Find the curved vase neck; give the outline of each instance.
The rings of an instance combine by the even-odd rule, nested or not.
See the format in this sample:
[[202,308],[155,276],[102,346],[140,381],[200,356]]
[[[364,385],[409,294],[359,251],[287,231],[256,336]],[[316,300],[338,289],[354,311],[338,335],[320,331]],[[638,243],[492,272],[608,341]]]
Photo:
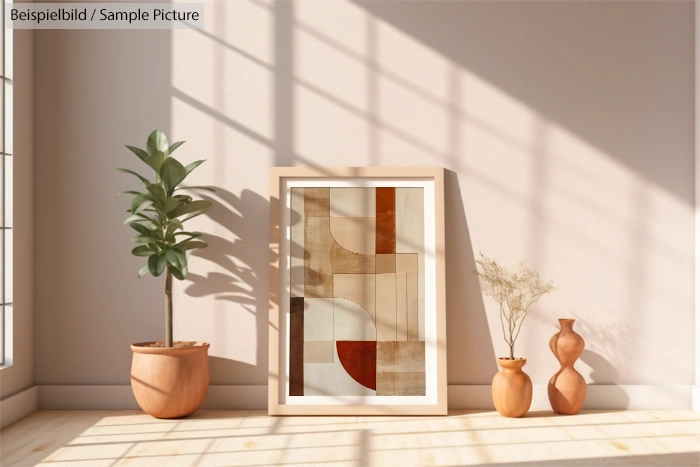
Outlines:
[[576,319],[559,319],[560,326],[562,331],[572,331],[575,320]]

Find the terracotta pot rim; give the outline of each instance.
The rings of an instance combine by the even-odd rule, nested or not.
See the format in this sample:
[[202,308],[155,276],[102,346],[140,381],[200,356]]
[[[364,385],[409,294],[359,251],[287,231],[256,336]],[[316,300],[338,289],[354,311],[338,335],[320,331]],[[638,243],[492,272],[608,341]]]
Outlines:
[[558,321],[562,322],[569,321],[574,321],[577,319],[573,318],[558,318]]
[[147,345],[152,344],[159,341],[150,341],[146,342],[140,342],[131,344],[131,350],[136,353],[149,354],[180,354],[205,351],[210,347],[210,344],[205,342],[198,342],[194,345],[185,347],[144,347]]

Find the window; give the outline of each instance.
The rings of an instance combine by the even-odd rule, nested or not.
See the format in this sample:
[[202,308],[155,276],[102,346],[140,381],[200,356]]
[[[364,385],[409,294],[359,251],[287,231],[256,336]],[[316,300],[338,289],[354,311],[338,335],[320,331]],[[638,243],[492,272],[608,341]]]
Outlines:
[[13,63],[12,42],[13,30],[4,28],[4,13],[6,0],[2,0],[2,13],[3,27],[1,37],[0,50],[2,54],[0,61],[0,79],[2,86],[0,93],[0,183],[0,283],[0,365],[10,365],[12,361],[12,331],[13,251],[13,214],[12,210],[13,200],[13,127],[12,123],[13,111]]

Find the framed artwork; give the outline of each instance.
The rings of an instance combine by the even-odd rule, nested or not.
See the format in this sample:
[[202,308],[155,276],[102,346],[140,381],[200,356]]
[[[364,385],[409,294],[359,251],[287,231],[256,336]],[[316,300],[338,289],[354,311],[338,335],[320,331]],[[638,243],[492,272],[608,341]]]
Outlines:
[[271,169],[271,299],[269,337],[270,355],[268,412],[272,415],[362,415],[385,414],[430,415],[447,413],[445,338],[444,193],[444,168],[298,168],[280,167]]

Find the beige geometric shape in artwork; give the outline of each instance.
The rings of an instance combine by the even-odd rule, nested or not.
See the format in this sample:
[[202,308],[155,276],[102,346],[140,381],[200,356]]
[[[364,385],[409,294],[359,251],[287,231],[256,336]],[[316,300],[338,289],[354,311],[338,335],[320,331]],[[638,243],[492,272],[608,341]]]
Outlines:
[[304,341],[304,363],[333,363],[333,353],[334,341]]
[[376,217],[330,217],[330,228],[332,236],[339,245],[349,251],[354,253],[367,254],[373,254],[375,250],[375,243],[376,221]]
[[424,321],[425,307],[425,273],[424,269],[425,259],[425,240],[424,233],[425,229],[424,212],[424,189],[420,187],[400,187],[395,189],[396,205],[396,253],[417,253],[417,302],[418,340],[425,341],[425,325]]
[[330,250],[332,273],[337,274],[375,274],[375,255],[371,254],[360,254],[351,252],[341,246],[334,241]]
[[342,298],[334,298],[334,305],[333,330],[333,339],[336,341],[376,341],[376,328],[374,322],[366,310],[358,304],[353,301]]
[[330,216],[335,217],[376,217],[376,192],[375,188],[350,187],[334,187],[330,189]]
[[330,188],[324,187],[306,187],[304,190],[305,201],[304,206],[306,217],[328,217],[330,214]]
[[396,341],[407,341],[408,318],[407,313],[407,274],[403,273],[396,273],[396,292],[397,296],[396,300],[397,328],[397,334]]
[[353,379],[347,372],[342,365],[338,356],[336,346],[333,345],[333,363],[304,363],[304,396],[376,396],[376,391],[365,387]]
[[290,283],[291,297],[304,297],[304,231],[305,223],[304,200],[304,188],[300,187],[293,187],[291,190],[291,221],[290,254],[291,258],[290,263]]
[[[331,257],[331,251],[335,244],[330,234],[329,217],[305,217],[304,253],[304,298],[333,298],[332,278],[333,268]],[[305,201],[305,205],[308,204],[308,196]]]
[[376,254],[375,264],[376,262],[375,269],[377,274],[382,273],[396,273],[396,254]]
[[377,342],[376,369],[377,373],[386,372],[425,372],[425,342],[419,341],[411,342]]
[[426,392],[425,377],[425,372],[384,372],[382,373],[377,373],[377,385],[376,396],[425,396]]
[[376,317],[377,341],[397,341],[397,336],[396,280],[396,274],[376,274]]
[[406,329],[408,341],[415,341],[419,340],[418,286],[418,254],[396,254],[396,267],[397,273],[405,273],[406,277]]
[[333,298],[304,298],[304,341],[333,341]]
[[373,274],[333,274],[333,280],[334,296],[337,298],[342,298],[350,300],[360,305],[369,315],[374,322],[375,314],[376,276]]

